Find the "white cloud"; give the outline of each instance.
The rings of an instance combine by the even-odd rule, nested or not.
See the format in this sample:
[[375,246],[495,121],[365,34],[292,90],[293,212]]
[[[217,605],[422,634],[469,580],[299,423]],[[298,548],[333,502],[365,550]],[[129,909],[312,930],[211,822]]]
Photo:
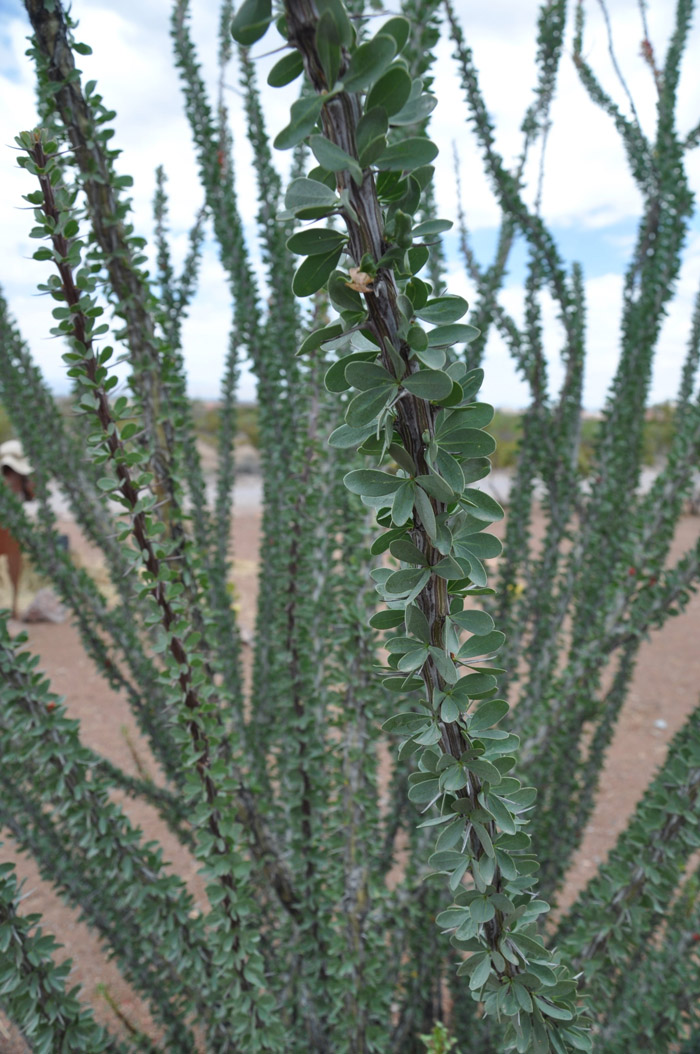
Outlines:
[[[96,78],[106,103],[117,111],[115,144],[124,149],[117,168],[134,176],[134,221],[139,233],[150,236],[155,166],[162,162],[168,174],[174,259],[179,265],[186,250],[186,233],[203,198],[169,37],[170,0],[73,0],[73,14],[81,20],[78,37],[92,45],[95,53],[80,60],[86,78]],[[553,110],[554,126],[548,147],[544,207],[546,221],[575,231],[599,231],[602,241],[614,247],[628,237],[618,226],[638,215],[639,199],[611,120],[590,103],[572,63],[570,31]],[[521,148],[519,125],[535,81],[534,34],[538,3],[507,0],[478,5],[456,0],[457,11],[468,31],[488,106],[497,126],[497,147],[511,167]],[[27,177],[15,167],[15,155],[7,148],[0,153],[0,223],[5,247],[0,259],[0,281],[25,334],[52,385],[63,377],[59,343],[46,340],[51,304],[32,295],[43,268],[29,259],[34,246],[27,237],[29,215],[19,209],[22,194],[29,189]],[[451,161],[452,141],[458,145],[467,218],[471,229],[488,231],[497,225],[499,216],[465,112],[463,94],[451,59],[452,45],[444,38],[437,48],[436,89],[440,102],[434,116],[433,134],[442,151],[436,190],[441,214],[455,217],[455,184]],[[207,241],[199,292],[183,332],[193,394],[215,396],[230,323],[229,295],[214,245]],[[29,27],[18,5],[16,16],[0,13],[0,146],[11,143],[17,131],[35,124],[33,72],[23,54]],[[621,277],[611,273],[588,280],[590,353],[586,378],[586,403],[600,406],[616,360]],[[618,0],[612,5],[617,53],[646,131],[653,127],[656,89],[639,52],[641,37],[637,0]],[[654,398],[664,398],[679,367],[698,270],[696,249],[689,252],[675,303],[664,328],[663,350],[654,380]],[[254,244],[258,191],[237,88],[238,73],[231,69],[226,97],[231,111],[239,199],[247,231]],[[192,29],[212,100],[216,96],[217,7],[203,0],[192,0]],[[627,107],[607,54],[607,39],[597,5],[590,3],[585,52],[607,88]],[[490,396],[503,404],[521,404],[524,396],[505,352],[495,341],[488,350],[499,389]],[[297,86],[279,91],[263,90],[269,130],[272,136],[283,126]],[[650,34],[658,56],[663,54],[670,30],[673,4],[652,0],[649,13]],[[691,66],[687,60],[679,107],[679,122],[688,129],[699,117]],[[700,187],[700,149],[688,159],[692,186]],[[522,290],[512,278],[504,297],[515,312]],[[278,55],[255,60],[261,85]],[[527,171],[529,200],[533,197],[539,159],[535,155]],[[457,264],[452,265],[455,291],[469,286]],[[695,27],[688,55],[700,53],[700,27]],[[285,176],[291,159],[289,151],[275,158]],[[276,46],[270,37],[253,50],[259,54]],[[556,332],[548,323],[548,340],[556,356]],[[241,385],[245,398],[253,394],[248,374]]]

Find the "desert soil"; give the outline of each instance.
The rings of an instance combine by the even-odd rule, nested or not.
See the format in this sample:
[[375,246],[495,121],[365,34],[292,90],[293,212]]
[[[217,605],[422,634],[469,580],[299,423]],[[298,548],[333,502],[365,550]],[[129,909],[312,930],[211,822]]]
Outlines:
[[[700,686],[700,595],[692,598],[685,616],[671,620],[642,649],[634,681],[606,762],[598,803],[568,877],[561,905],[569,904],[607,854],[654,771],[665,756],[666,745],[698,701]],[[61,624],[38,623],[26,626],[13,622],[13,630],[27,629],[30,649],[41,656],[41,668],[48,674],[54,691],[65,697],[69,715],[81,721],[84,742],[131,773],[137,773],[135,756],[157,774],[124,699],[109,688],[84,653],[77,630],[67,621]],[[118,1035],[126,1035],[127,1023],[154,1036],[158,1034],[143,1003],[132,993],[91,932],[40,877],[31,860],[18,855],[10,837],[5,837],[0,860],[17,859],[19,875],[26,880],[23,911],[43,914],[45,927],[64,945],[59,955],[74,959],[70,983],[83,985],[83,998],[93,1006],[97,1017]],[[260,525],[259,488],[253,478],[240,489],[234,523],[234,571],[243,630],[253,634],[258,546]],[[126,800],[123,807],[149,837],[159,838],[174,869],[186,879],[196,898],[203,903],[203,887],[192,858],[172,838],[149,806]],[[688,517],[681,520],[674,545],[675,558],[696,542],[700,531],[700,518]],[[65,517],[60,528],[69,536],[71,551],[90,568],[97,555],[85,546],[74,524]],[[0,1054],[19,1054],[27,1049],[18,1034],[0,1016]],[[0,587],[0,606],[7,606],[7,588]],[[31,600],[31,593],[24,593],[20,608]]]

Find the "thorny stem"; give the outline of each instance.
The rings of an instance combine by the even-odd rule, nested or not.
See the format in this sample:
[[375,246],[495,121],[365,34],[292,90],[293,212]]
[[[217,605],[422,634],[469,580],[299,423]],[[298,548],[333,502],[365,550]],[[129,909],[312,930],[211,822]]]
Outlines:
[[[58,232],[50,236],[57,255],[56,265],[60,275],[65,301],[71,312],[73,336],[85,348],[84,365],[87,376],[93,383],[93,393],[96,400],[96,412],[118,479],[118,489],[132,513],[132,533],[143,559],[144,566],[155,581],[149,590],[160,610],[162,626],[168,634],[178,617],[166,595],[165,584],[160,577],[160,564],[149,535],[145,511],[137,509],[139,492],[125,461],[126,450],[120,437],[104,386],[96,381],[98,366],[92,343],[88,321],[80,307],[80,294],[75,284],[71,267],[67,261],[69,241],[60,231],[59,215],[50,178],[45,171],[48,160],[39,132],[35,132],[33,147],[29,152],[38,169],[38,177],[43,195],[43,211]],[[230,846],[220,827],[220,814],[216,786],[209,771],[212,760],[209,738],[198,715],[202,702],[193,683],[193,670],[183,641],[176,633],[170,633],[169,650],[180,671],[178,680],[189,715],[187,727],[197,757],[196,769],[203,787],[209,810],[207,826],[213,838],[213,852],[221,856],[229,855]],[[235,958],[240,943],[238,918],[235,908],[237,883],[231,870],[227,870],[216,879],[227,891],[221,903],[234,935],[232,953]],[[241,971],[239,981],[242,991],[250,993],[252,986]]]
[[[374,177],[370,169],[365,169],[359,188],[347,172],[336,173],[338,191],[347,190],[358,221],[343,209],[343,215],[349,234],[349,254],[358,266],[364,253],[370,253],[377,262],[388,249]],[[382,363],[386,370],[396,376],[389,345],[399,352],[407,376],[419,369],[416,360],[411,358],[409,345],[399,335],[400,317],[397,288],[392,268],[378,267],[370,290],[364,293],[371,328],[380,346]],[[434,436],[437,407],[410,393],[397,402],[395,424],[406,450],[415,463],[417,474],[429,473],[424,435]],[[307,75],[318,94],[326,94],[328,87],[316,46],[317,16],[310,0],[285,0],[289,41],[302,55]],[[359,95],[341,92],[328,99],[320,113],[325,136],[352,157],[357,157],[355,130],[362,113]],[[428,622],[432,644],[442,649],[444,627],[449,611],[447,582],[438,575],[432,575],[417,601]],[[441,744],[444,752],[459,760],[470,742],[455,722],[441,722]],[[441,559],[417,513],[411,539],[424,555],[428,565],[435,565]],[[443,689],[443,681],[430,655],[421,671],[430,703],[435,691]],[[484,926],[487,941],[494,950],[504,933],[503,914],[497,910],[493,919]],[[478,798],[482,788],[479,778],[470,772],[469,784],[458,795],[469,799],[475,809],[479,807]],[[473,856],[479,860],[484,853],[474,828],[470,824],[468,838]],[[503,878],[497,865],[491,882],[495,890],[501,892]],[[446,510],[445,504],[430,498],[436,517]],[[510,977],[519,972],[519,968],[506,961],[503,974]],[[490,835],[496,837],[495,823],[486,824]]]

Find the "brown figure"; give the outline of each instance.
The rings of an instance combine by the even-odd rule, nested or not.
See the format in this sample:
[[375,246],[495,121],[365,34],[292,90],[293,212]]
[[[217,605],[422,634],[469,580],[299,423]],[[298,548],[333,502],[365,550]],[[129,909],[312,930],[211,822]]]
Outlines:
[[[18,440],[10,440],[0,445],[0,462],[4,482],[17,494],[27,501],[33,500],[34,494],[31,478],[32,468]],[[12,618],[18,618],[17,605],[18,588],[22,565],[21,551],[18,543],[6,528],[0,526],[0,556],[6,556],[12,589]]]

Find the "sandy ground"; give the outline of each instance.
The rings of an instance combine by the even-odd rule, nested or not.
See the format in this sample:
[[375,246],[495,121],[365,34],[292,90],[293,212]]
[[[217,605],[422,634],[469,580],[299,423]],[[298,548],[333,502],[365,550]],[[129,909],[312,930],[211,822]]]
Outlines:
[[[664,759],[666,744],[698,701],[700,686],[700,596],[694,596],[684,617],[669,620],[665,628],[643,647],[632,687],[609,754],[598,803],[570,873],[563,899],[565,905],[588,880],[610,848],[647,783],[654,768]],[[83,652],[78,633],[68,621],[61,624],[40,623],[27,626],[30,648],[41,656],[41,667],[49,675],[54,691],[65,696],[69,714],[81,720],[84,742],[136,775],[138,761],[155,771],[124,699],[110,690]],[[99,942],[42,880],[31,860],[20,859],[18,872],[26,880],[24,910],[43,914],[46,926],[64,946],[60,954],[74,958],[71,982],[83,985],[83,997],[93,1005],[97,1017],[118,1034],[125,1034],[124,1016],[133,1027],[156,1033],[147,1011],[102,952]],[[239,488],[234,525],[234,572],[243,629],[253,631],[260,513],[259,504],[260,487],[255,479],[247,479]],[[126,801],[125,808],[136,823],[164,844],[166,858],[188,882],[196,898],[203,898],[201,881],[191,857],[175,842],[148,805]],[[676,557],[694,543],[700,532],[700,518],[686,517],[681,521],[674,547]],[[18,1054],[26,1049],[16,1032],[0,1019],[0,1054]],[[88,564],[94,556],[82,545],[74,525],[67,520],[61,526],[70,538],[71,547]],[[0,859],[17,858],[10,839],[5,840]],[[7,604],[6,589],[0,586],[0,606]],[[31,597],[23,594],[21,608]]]

